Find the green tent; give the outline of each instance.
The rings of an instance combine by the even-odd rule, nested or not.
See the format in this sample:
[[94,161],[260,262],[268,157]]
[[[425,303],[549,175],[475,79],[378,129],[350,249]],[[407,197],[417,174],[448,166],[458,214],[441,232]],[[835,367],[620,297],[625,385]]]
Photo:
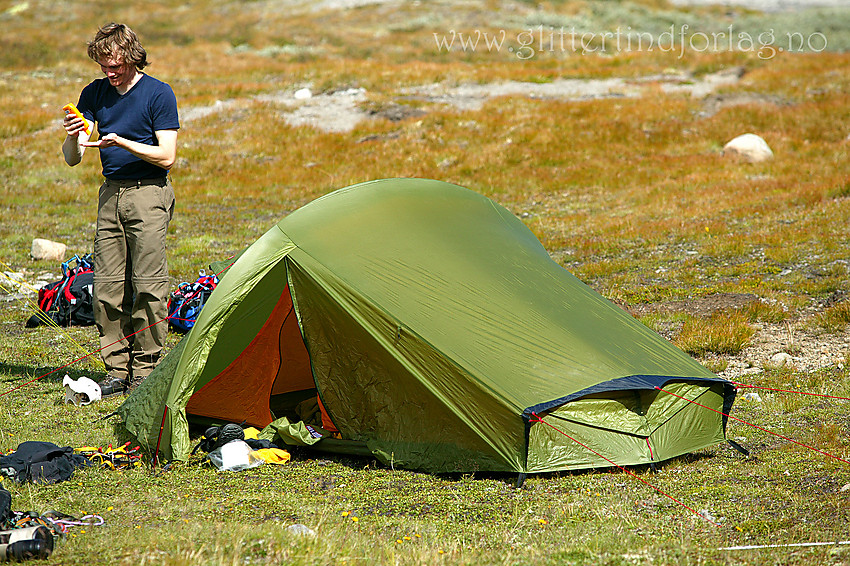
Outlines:
[[191,450],[188,421],[244,422],[263,429],[263,436],[327,450],[365,452],[396,466],[435,472],[504,471],[527,473],[656,462],[722,442],[734,388],[557,265],[528,228],[505,208],[468,189],[434,180],[392,179],[358,184],[321,197],[284,218],[232,262],[191,331],[119,409],[125,427],[149,449],[158,448],[165,459],[186,459]]

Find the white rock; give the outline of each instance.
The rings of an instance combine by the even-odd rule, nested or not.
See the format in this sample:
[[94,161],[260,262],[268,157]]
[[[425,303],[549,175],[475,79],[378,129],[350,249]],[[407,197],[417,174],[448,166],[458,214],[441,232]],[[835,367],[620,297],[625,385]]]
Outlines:
[[302,524],[294,524],[287,527],[286,531],[293,535],[306,536],[310,536],[312,537],[316,536],[316,532],[312,529]]
[[780,366],[789,365],[793,362],[793,358],[788,353],[784,352],[780,352],[773,355],[770,360],[773,365]]
[[66,245],[64,244],[44,239],[37,238],[32,241],[31,251],[30,254],[33,259],[38,260],[56,260],[60,261],[64,260],[66,249]]
[[308,88],[303,88],[298,90],[294,94],[294,98],[298,100],[304,100],[309,99],[313,96],[311,90]]
[[774,155],[771,149],[763,138],[755,134],[749,133],[738,136],[726,144],[723,149],[723,155],[728,156],[737,157],[753,163],[765,161],[772,159]]

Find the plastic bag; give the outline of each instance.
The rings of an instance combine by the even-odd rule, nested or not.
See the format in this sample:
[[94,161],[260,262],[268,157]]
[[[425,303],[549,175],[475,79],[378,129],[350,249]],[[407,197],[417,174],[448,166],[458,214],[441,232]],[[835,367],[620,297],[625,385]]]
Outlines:
[[234,440],[210,452],[208,456],[212,464],[220,471],[239,471],[252,468],[263,464],[264,460],[256,455],[249,445],[242,440]]

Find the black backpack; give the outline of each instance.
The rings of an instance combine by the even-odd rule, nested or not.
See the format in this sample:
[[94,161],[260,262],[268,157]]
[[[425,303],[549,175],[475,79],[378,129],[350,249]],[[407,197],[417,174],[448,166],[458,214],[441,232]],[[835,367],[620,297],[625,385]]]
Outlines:
[[38,291],[38,306],[41,312],[30,317],[26,323],[26,328],[34,328],[51,320],[60,326],[86,326],[94,324],[93,307],[93,283],[94,275],[92,254],[87,254],[82,257],[75,256],[62,264],[63,278],[48,284]]

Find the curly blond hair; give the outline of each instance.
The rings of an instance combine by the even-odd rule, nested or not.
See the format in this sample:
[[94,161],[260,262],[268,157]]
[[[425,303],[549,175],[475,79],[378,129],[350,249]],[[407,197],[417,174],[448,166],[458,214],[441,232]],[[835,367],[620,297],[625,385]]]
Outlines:
[[135,33],[130,27],[123,24],[113,22],[105,25],[99,29],[92,41],[89,42],[87,52],[89,57],[96,62],[114,57],[124,63],[133,64],[137,69],[141,70],[148,64],[146,52]]

